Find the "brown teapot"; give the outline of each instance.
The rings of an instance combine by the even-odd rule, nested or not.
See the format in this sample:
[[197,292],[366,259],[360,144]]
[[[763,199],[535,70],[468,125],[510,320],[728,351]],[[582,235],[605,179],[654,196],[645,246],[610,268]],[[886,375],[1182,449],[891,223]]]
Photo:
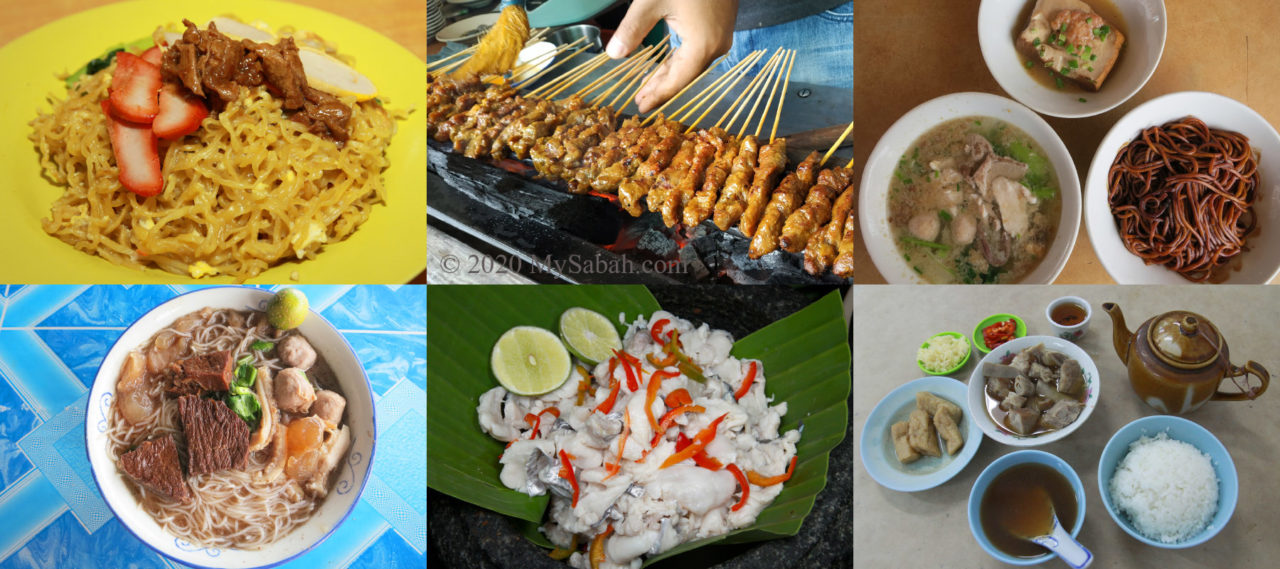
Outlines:
[[[1163,413],[1179,415],[1195,410],[1209,400],[1228,401],[1254,400],[1268,388],[1270,374],[1256,362],[1249,361],[1242,368],[1231,364],[1227,345],[1214,325],[1202,316],[1188,311],[1172,311],[1147,319],[1134,334],[1127,329],[1122,311],[1114,302],[1101,304],[1112,320],[1114,349],[1126,366],[1133,389],[1145,403]],[[1218,389],[1223,379],[1232,377],[1237,386],[1241,385],[1235,378],[1252,375],[1260,379],[1260,387],[1248,387],[1247,377],[1241,391],[1225,392]]]

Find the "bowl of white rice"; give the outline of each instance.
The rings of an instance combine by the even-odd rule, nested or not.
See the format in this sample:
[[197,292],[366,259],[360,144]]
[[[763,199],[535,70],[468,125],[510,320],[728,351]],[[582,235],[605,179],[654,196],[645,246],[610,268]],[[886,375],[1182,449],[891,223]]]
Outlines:
[[1114,521],[1126,532],[1141,542],[1161,548],[1174,549],[1188,548],[1204,543],[1213,537],[1227,524],[1234,512],[1238,495],[1238,479],[1234,464],[1225,446],[1205,428],[1187,419],[1166,415],[1156,415],[1135,420],[1116,432],[1103,450],[1098,467],[1098,484],[1104,506]]

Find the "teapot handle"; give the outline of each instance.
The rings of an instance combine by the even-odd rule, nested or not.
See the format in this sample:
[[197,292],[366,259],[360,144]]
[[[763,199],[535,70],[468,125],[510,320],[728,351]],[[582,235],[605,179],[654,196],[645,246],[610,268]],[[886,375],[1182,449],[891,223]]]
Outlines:
[[1260,380],[1261,386],[1255,390],[1231,392],[1225,392],[1220,389],[1213,395],[1212,400],[1223,401],[1236,401],[1253,400],[1265,392],[1269,384],[1269,374],[1265,368],[1253,361],[1249,361],[1243,366],[1231,366],[1224,378],[1230,377],[1232,378],[1252,374]]

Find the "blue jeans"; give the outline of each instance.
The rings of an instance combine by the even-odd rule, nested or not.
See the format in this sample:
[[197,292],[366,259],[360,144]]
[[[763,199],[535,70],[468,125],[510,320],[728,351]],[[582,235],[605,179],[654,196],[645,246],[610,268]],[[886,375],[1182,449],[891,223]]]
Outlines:
[[[727,71],[753,51],[763,49],[768,50],[749,75],[759,72],[770,55],[779,47],[797,50],[791,81],[826,86],[852,88],[853,78],[853,2],[850,1],[832,10],[769,27],[734,32],[733,45],[719,67],[722,72]],[[679,47],[680,39],[673,34],[670,40],[673,48]]]

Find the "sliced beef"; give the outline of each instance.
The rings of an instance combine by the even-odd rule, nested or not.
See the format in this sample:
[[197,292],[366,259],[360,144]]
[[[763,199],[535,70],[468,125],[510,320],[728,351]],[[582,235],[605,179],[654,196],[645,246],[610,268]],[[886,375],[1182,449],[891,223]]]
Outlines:
[[163,53],[162,70],[166,79],[180,83],[193,93],[206,99],[212,109],[219,111],[239,97],[240,86],[253,88],[262,85],[282,100],[282,105],[292,119],[303,125],[312,133],[341,143],[348,140],[351,109],[334,96],[308,86],[304,68],[293,38],[283,38],[275,45],[247,40],[236,41],[218,31],[214,23],[205,30],[199,30],[191,21],[183,20],[187,28],[180,40]]
[[206,399],[191,395],[178,398],[179,412],[188,445],[188,469],[192,476],[228,469],[243,469],[247,461],[250,434],[248,425],[233,412],[222,401]]
[[1078,401],[1070,400],[1059,400],[1043,414],[1042,419],[1045,425],[1057,429],[1061,429],[1074,422],[1079,416],[1084,409],[1084,405]]
[[185,482],[175,441],[171,434],[161,438],[143,442],[135,449],[120,456],[119,467],[136,482],[150,491],[180,503],[188,503],[191,499],[190,491]]
[[210,391],[227,391],[233,379],[233,354],[229,351],[221,351],[201,355],[171,363],[165,371],[167,380],[166,392],[177,395],[197,395]]

